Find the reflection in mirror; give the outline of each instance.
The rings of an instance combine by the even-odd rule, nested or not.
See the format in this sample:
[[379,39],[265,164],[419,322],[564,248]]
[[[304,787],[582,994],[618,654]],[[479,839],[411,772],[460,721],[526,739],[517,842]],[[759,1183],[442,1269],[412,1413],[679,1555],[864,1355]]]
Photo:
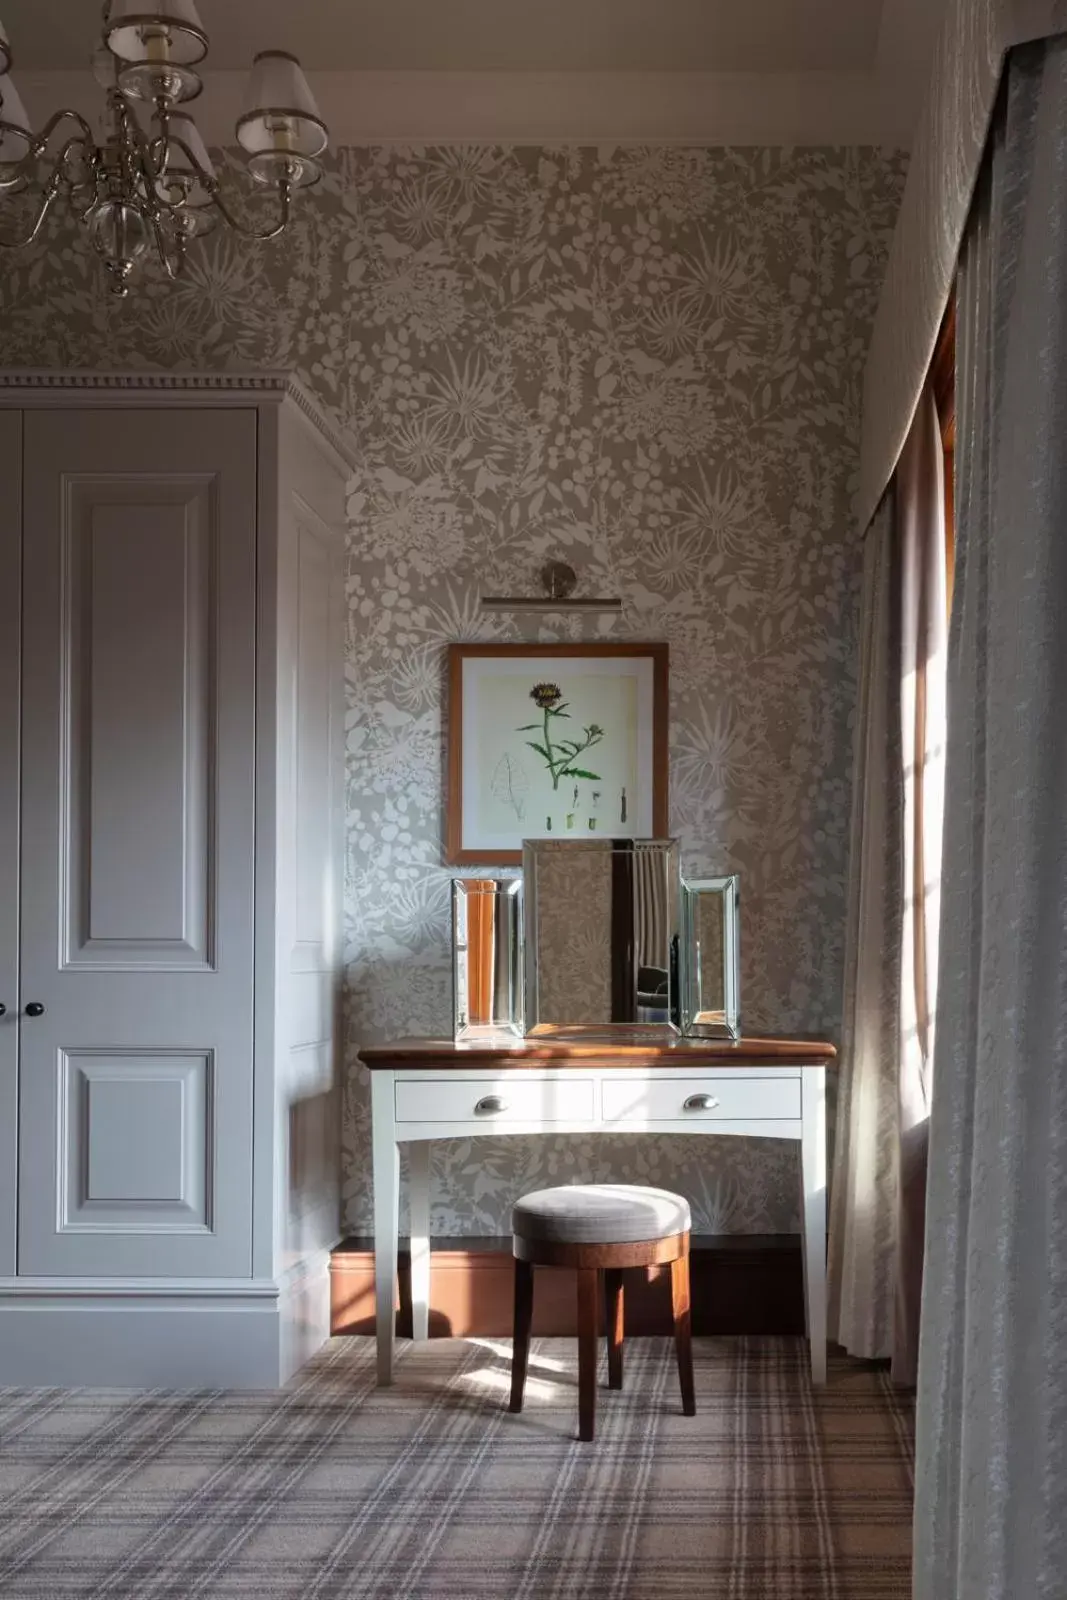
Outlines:
[[739,973],[739,878],[735,876],[687,882],[683,890],[685,934],[683,968],[683,1030],[687,1036],[740,1038]]
[[660,1038],[676,1036],[681,1031],[677,976],[681,910],[678,850],[674,840],[526,840],[523,858],[526,905],[526,1033],[561,1037]]
[[452,884],[454,1036],[457,1041],[506,1035],[523,1036],[522,951],[522,880],[513,877],[502,879],[453,878]]

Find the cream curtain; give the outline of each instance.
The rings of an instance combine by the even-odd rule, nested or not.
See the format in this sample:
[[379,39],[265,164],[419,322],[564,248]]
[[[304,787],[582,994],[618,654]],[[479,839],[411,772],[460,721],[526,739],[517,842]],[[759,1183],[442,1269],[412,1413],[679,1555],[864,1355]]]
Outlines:
[[915,1600],[1060,1600],[1067,1590],[1067,474],[1067,40],[1014,51],[963,254],[958,289],[957,546],[950,656],[944,888],[918,1411],[915,1562]]
[[900,970],[903,885],[902,837],[903,799],[900,717],[899,563],[896,550],[895,494],[890,488],[865,541],[861,621],[861,661],[854,762],[844,1012],[831,1197],[828,1263],[828,1315],[830,1336],[855,1355],[870,1358],[891,1354],[894,1298],[894,1258],[899,1165],[897,1096],[900,1031]]
[[893,1377],[906,1385],[916,1380],[923,1249],[927,1119],[935,1012],[945,728],[945,572],[944,467],[936,408],[928,388],[923,394],[894,479],[866,541],[860,688],[855,759],[844,1029],[832,1192],[829,1258],[831,1336],[858,1357],[892,1357]]

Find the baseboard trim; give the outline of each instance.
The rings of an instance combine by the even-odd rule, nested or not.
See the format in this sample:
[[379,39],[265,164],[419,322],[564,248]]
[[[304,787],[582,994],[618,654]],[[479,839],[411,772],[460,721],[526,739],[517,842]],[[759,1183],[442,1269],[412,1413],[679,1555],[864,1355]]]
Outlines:
[[284,1383],[306,1363],[330,1336],[331,1300],[330,1249],[320,1249],[296,1260],[279,1277],[279,1382]]
[[[804,1333],[803,1282],[799,1235],[745,1235],[741,1236],[693,1236],[691,1266],[694,1333],[793,1335]],[[432,1251],[430,1337],[509,1336],[511,1331],[513,1266],[510,1238],[435,1239]],[[330,1261],[332,1334],[368,1334],[374,1332],[374,1251],[369,1238],[348,1238],[337,1247]],[[641,1269],[627,1274],[627,1330],[636,1335],[669,1332],[669,1293],[663,1269]],[[534,1332],[546,1337],[575,1333],[574,1275],[562,1270],[538,1269],[535,1284]],[[397,1333],[411,1336],[409,1256],[401,1249]]]
[[33,1387],[206,1388],[277,1388],[299,1369],[328,1336],[330,1316],[330,1257],[328,1251],[318,1251],[293,1263],[278,1280],[209,1280],[7,1279],[0,1282],[0,1385]]
[[160,1300],[179,1300],[186,1303],[235,1300],[243,1302],[256,1299],[275,1302],[283,1291],[282,1286],[271,1278],[161,1278],[149,1281],[144,1278],[19,1276],[0,1278],[0,1304],[9,1297],[24,1302],[46,1301],[53,1299],[113,1302],[126,1299],[141,1301]]

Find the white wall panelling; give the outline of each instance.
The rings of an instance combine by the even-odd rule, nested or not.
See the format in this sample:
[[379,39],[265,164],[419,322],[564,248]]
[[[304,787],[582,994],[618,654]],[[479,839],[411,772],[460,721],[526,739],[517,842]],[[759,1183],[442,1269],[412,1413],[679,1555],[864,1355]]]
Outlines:
[[[219,590],[218,507],[212,475],[109,477],[94,471],[89,478],[62,473],[59,569],[63,674],[60,690],[65,781],[63,837],[67,883],[63,884],[65,966],[97,963],[126,970],[190,965],[202,971],[213,968],[218,886],[213,830],[220,793],[217,734],[220,687],[217,640],[224,641],[228,667],[248,675],[255,647],[247,596],[255,557],[251,507],[241,512],[246,527],[241,568],[234,574],[245,618]],[[66,452],[53,432],[64,420],[80,435],[87,419],[79,413],[69,418],[47,415],[31,419],[30,440],[63,463]],[[225,422],[246,425],[232,466],[244,476],[256,444],[249,415],[234,415]],[[248,806],[252,771],[243,760],[242,783],[229,797]],[[125,413],[133,428],[135,449],[143,446],[144,422]],[[228,530],[228,553],[237,543],[235,528]]]
[[[343,484],[326,518],[317,489],[321,445],[306,428],[296,427],[281,438],[277,591],[286,599],[277,609],[276,861],[281,891],[277,924],[275,1139],[275,1165],[288,1181],[276,1187],[277,1210],[273,1223],[275,1273],[293,1271],[310,1251],[326,1252],[336,1240],[340,1205],[340,1078],[335,1066],[340,1048],[340,984],[343,863],[343,679],[338,667],[344,656]],[[328,1333],[328,1304],[322,1303],[323,1337]]]
[[21,522],[21,414],[0,412],[0,649],[0,814],[0,1004],[5,1008],[0,1015],[0,1273],[14,1273],[16,1263],[18,1052],[18,922],[10,910],[18,905],[19,842],[19,721]]
[[327,1252],[337,1235],[336,879],[340,872],[340,549],[346,463],[303,395],[282,377],[160,380],[53,376],[0,392],[0,462],[23,492],[24,514],[3,525],[6,559],[24,552],[23,627],[0,631],[0,725],[13,755],[22,716],[21,815],[6,791],[0,803],[0,871],[13,876],[16,828],[21,830],[21,890],[0,901],[0,991],[11,991],[10,1016],[0,1019],[1,1110],[18,1104],[18,1182],[0,1185],[0,1240],[17,1240],[0,1264],[0,1382],[276,1383],[327,1334]]
[[121,1239],[132,1232],[212,1234],[217,1220],[214,1203],[216,1074],[214,1052],[110,1052],[60,1052],[60,1108],[59,1231],[107,1231]]

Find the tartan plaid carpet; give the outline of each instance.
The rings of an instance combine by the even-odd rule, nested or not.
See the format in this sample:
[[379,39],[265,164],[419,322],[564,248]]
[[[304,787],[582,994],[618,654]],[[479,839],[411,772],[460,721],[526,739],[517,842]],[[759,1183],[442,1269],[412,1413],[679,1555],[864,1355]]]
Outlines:
[[502,1341],[442,1341],[402,1348],[396,1387],[375,1390],[371,1340],[336,1339],[281,1393],[0,1390],[0,1594],[7,1600],[181,1600],[255,1596],[259,1600],[743,1600],[904,1600],[910,1595],[911,1409],[880,1370],[838,1357],[825,1392],[812,1389],[800,1339],[696,1339],[697,1417],[682,1417],[671,1345],[666,1339],[635,1339],[626,1345],[625,1391],[599,1393],[596,1442],[576,1443],[576,1358],[572,1340],[534,1341],[524,1414],[506,1413],[510,1345]]

